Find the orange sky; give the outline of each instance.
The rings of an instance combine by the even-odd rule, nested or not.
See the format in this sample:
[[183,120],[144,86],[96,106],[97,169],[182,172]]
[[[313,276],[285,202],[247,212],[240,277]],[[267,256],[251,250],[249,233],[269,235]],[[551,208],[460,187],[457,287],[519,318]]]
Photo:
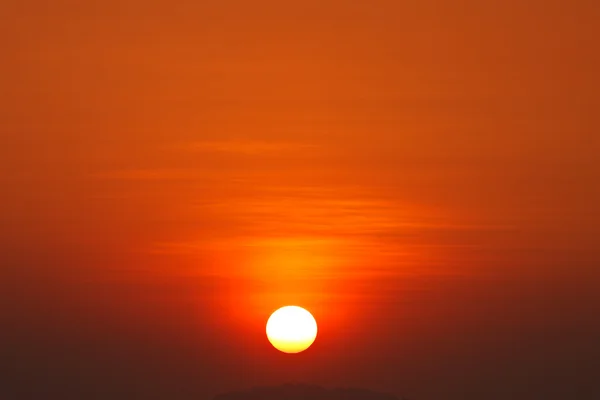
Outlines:
[[[593,307],[600,299],[598,238],[600,234],[599,54],[596,49],[600,8],[595,1],[383,1],[359,2],[335,1],[109,1],[96,5],[73,1],[9,1],[0,14],[0,185],[0,228],[3,299],[0,310],[7,314],[14,375],[44,389],[47,363],[56,362],[54,350],[70,342],[50,392],[67,399],[97,387],[118,400],[127,390],[167,394],[173,387],[194,398],[249,385],[297,379],[332,385],[361,384],[426,400],[438,398],[463,399],[560,395],[576,387],[589,391],[594,335],[600,331]],[[322,329],[313,349],[294,363],[273,354],[262,332],[269,312],[294,302],[312,309]],[[573,362],[583,366],[579,377],[564,378]],[[159,386],[137,382],[155,376],[165,379]],[[542,384],[550,377],[563,377],[563,386]],[[68,385],[83,362],[79,384]],[[105,355],[89,356],[88,348],[100,348]],[[117,363],[130,369],[113,372]]]

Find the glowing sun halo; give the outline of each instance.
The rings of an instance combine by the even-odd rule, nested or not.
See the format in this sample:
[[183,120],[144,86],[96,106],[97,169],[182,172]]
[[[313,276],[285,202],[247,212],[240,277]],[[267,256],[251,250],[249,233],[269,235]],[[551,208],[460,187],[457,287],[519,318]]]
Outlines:
[[274,312],[267,321],[266,332],[269,341],[275,348],[285,353],[298,353],[307,349],[315,340],[317,333],[317,326],[316,321],[312,315],[306,310],[300,307],[294,306],[287,306],[279,309]]

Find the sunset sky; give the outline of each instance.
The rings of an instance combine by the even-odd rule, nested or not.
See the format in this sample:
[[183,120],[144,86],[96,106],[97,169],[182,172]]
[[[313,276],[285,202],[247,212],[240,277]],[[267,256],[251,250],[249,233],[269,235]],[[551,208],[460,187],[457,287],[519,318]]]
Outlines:
[[[218,393],[260,385],[301,382],[330,386],[358,386],[405,395],[412,400],[589,399],[600,395],[600,51],[600,4],[594,0],[257,1],[9,0],[0,7],[0,359],[0,399],[207,400]],[[265,324],[272,311],[291,303],[311,310],[320,329],[313,347],[295,356],[276,352],[265,338]]]

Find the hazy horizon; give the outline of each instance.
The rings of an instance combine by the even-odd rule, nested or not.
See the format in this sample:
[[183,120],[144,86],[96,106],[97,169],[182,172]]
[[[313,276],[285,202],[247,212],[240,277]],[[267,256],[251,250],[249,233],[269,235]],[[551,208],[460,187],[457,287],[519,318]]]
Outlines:
[[[412,400],[538,399],[589,398],[600,393],[600,321],[597,310],[600,303],[600,211],[599,31],[600,7],[596,1],[391,1],[167,1],[109,0],[98,4],[70,1],[8,0],[0,14],[0,188],[0,348],[4,377],[0,397],[11,399],[211,399],[215,394],[260,385],[302,382],[330,387],[356,386],[405,396]],[[265,322],[274,309],[292,304],[307,308],[317,320],[320,332],[311,348],[293,357],[278,353],[265,338]]]

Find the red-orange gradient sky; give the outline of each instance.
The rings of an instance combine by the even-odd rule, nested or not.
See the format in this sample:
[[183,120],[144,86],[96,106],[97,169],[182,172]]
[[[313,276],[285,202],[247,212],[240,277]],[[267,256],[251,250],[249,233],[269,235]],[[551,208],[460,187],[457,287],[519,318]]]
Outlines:
[[[590,398],[599,393],[600,215],[599,28],[600,8],[597,1],[436,0],[416,1],[170,1],[110,0],[105,2],[8,0],[0,10],[0,288],[2,399],[208,399],[215,393],[256,385],[298,381],[334,386],[360,386],[407,395],[414,400],[535,399]],[[313,347],[296,357],[276,353],[265,339],[264,326],[271,311],[291,303],[311,309],[319,323],[320,333]]]

